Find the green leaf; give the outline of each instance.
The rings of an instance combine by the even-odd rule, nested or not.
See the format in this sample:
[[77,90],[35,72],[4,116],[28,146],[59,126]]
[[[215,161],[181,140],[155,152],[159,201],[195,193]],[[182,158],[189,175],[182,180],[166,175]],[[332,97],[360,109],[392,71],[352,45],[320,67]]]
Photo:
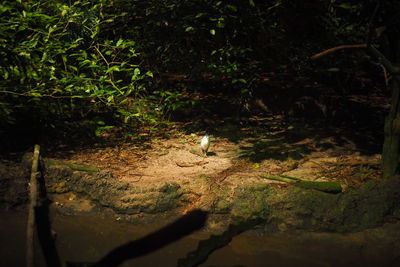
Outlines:
[[105,126],[97,127],[95,131],[95,135],[98,136],[103,132],[114,128],[116,126],[111,126],[107,125]]
[[80,37],[81,38],[77,38],[77,39],[73,41],[74,44],[79,42],[84,39]]
[[256,169],[260,168],[260,164],[259,163],[255,163],[254,165],[253,163],[252,169]]
[[188,27],[186,27],[185,32],[190,32],[194,31],[194,27],[190,26]]
[[198,13],[195,17],[195,18],[199,18],[204,16],[207,14],[203,13]]
[[255,7],[255,4],[253,0],[249,0],[249,2],[250,6]]
[[233,5],[227,5],[226,7],[231,10],[235,12],[237,11],[237,7]]
[[82,61],[79,63],[80,68],[81,67],[87,65],[88,65],[92,62],[91,61],[87,59]]
[[215,29],[211,29],[210,32],[211,35],[215,35],[216,33]]
[[241,83],[246,84],[247,82],[244,78],[240,78],[238,79],[234,79],[232,80],[232,84]]
[[106,73],[117,72],[121,71],[120,70],[119,66],[117,65],[115,65],[107,69]]
[[352,9],[354,6],[349,3],[343,3],[339,5],[340,8],[347,9]]
[[119,39],[116,44],[117,48],[118,47],[123,43],[123,40],[121,39]]
[[114,98],[114,95],[110,95],[112,96],[107,97],[107,101],[109,102],[113,102]]
[[23,51],[21,52],[17,55],[28,57],[29,58],[30,57],[30,53]]

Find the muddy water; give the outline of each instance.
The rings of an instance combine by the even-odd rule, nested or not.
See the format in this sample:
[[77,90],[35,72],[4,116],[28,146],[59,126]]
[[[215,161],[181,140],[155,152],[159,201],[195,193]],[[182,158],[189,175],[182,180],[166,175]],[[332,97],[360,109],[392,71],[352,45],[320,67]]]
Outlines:
[[[217,251],[209,257],[208,261],[200,266],[332,266],[390,266],[393,258],[393,253],[385,247],[377,247],[360,242],[359,238],[353,236],[347,237],[343,235],[327,235],[321,234],[316,240],[315,236],[311,241],[298,240],[294,235],[264,236],[251,231],[234,238],[230,245]],[[96,217],[78,216],[64,216],[58,215],[53,218],[53,227],[57,234],[57,247],[63,262],[67,260],[73,262],[93,262],[99,259],[112,249],[129,241],[135,240],[162,227],[162,223],[155,225],[134,225]],[[24,266],[26,217],[23,213],[9,212],[1,212],[0,217],[0,266]],[[186,253],[195,249],[199,241],[207,238],[211,234],[204,232],[199,232],[171,244],[149,255],[125,262],[122,266],[176,266],[177,259],[184,257]],[[44,266],[43,261],[40,257],[40,251],[36,251],[36,260],[39,266]]]

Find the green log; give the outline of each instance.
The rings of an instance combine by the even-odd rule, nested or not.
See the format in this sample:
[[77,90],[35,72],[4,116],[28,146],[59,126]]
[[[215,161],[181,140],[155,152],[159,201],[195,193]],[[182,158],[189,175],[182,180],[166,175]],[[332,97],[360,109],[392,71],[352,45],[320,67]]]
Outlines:
[[305,181],[298,178],[282,175],[278,176],[268,175],[263,174],[261,177],[267,179],[276,180],[293,184],[294,185],[302,188],[318,190],[319,191],[330,193],[340,193],[342,192],[342,188],[340,184],[341,183],[333,182],[327,182]]
[[45,163],[49,165],[59,165],[66,166],[72,169],[73,170],[83,171],[90,172],[98,172],[99,170],[97,167],[93,166],[84,165],[72,163],[70,162],[61,161],[51,160],[44,160]]

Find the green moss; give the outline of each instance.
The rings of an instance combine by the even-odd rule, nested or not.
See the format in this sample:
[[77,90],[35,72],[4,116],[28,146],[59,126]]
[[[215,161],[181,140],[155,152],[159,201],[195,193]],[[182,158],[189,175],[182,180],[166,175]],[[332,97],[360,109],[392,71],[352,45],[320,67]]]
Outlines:
[[160,194],[158,194],[153,203],[147,207],[144,211],[151,213],[165,212],[166,211],[170,210],[179,206],[180,200],[181,195],[182,197],[182,192],[179,191],[180,187],[180,185],[176,183],[172,182],[173,183],[165,183],[159,190]]
[[238,188],[235,192],[237,196],[233,204],[231,213],[233,217],[239,218],[247,220],[257,218],[266,218],[270,212],[270,208],[268,200],[268,197],[271,192],[270,187],[264,184],[258,184],[248,187],[242,187]]
[[180,185],[174,182],[170,182],[172,183],[166,183],[162,186],[160,187],[159,192],[162,192],[168,194],[173,193],[180,189]]
[[225,193],[219,194],[214,200],[214,202],[211,208],[211,212],[215,213],[224,214],[229,213],[231,209],[233,204],[231,200],[229,200],[227,192]]
[[395,191],[393,191],[389,188],[385,188],[385,186],[376,182],[370,182],[365,184],[357,190],[344,195],[339,200],[337,203],[337,208],[333,210],[330,215],[332,217],[336,217],[337,224],[332,226],[331,228],[336,231],[357,231],[376,226],[382,222],[386,215],[390,215],[392,212],[393,200],[397,202],[400,201],[393,198]]
[[199,179],[208,184],[208,183],[212,182],[212,177],[211,177],[207,175],[202,174],[198,176],[198,180]]
[[112,205],[114,209],[120,212],[131,214],[140,213],[138,212],[153,213],[151,214],[158,213],[168,211],[179,206],[182,193],[178,184],[171,184],[165,183],[158,191],[151,192],[147,192],[146,195],[140,194],[134,194],[130,196],[126,196],[122,198],[118,201],[114,201]]
[[280,230],[295,229],[307,229],[317,231],[345,232],[358,231],[377,226],[382,223],[386,216],[393,216],[400,208],[400,181],[395,178],[389,181],[366,183],[357,190],[351,192],[334,195],[312,190],[306,190],[296,187],[289,187],[286,192],[282,190],[276,195],[270,194],[268,201],[271,206],[271,213],[269,219],[270,223],[269,227],[272,228],[276,227]]

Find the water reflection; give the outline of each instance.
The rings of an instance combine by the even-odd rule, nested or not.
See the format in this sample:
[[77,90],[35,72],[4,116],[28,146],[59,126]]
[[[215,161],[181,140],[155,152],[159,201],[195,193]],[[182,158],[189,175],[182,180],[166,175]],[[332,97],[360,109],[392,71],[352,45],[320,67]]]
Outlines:
[[[234,238],[229,245],[213,253],[202,267],[219,266],[246,266],[250,267],[269,266],[395,266],[396,251],[395,246],[391,248],[382,241],[375,238],[374,232],[370,233],[371,242],[365,239],[365,235],[357,234],[342,235],[338,234],[309,234],[311,238],[296,238],[296,235],[284,235],[262,236],[253,231],[249,231]],[[113,249],[132,240],[136,240],[165,226],[169,222],[161,222],[157,224],[135,225],[108,219],[84,216],[65,216],[57,215],[53,220],[53,226],[57,234],[56,244],[62,261],[83,262],[95,262],[102,258]],[[3,212],[0,215],[0,266],[24,266],[26,217],[23,213]],[[153,266],[176,266],[177,260],[197,248],[198,242],[209,237],[210,233],[199,231],[150,254],[125,262],[120,266]],[[44,266],[44,262],[40,251],[36,250],[35,258],[38,266]]]

